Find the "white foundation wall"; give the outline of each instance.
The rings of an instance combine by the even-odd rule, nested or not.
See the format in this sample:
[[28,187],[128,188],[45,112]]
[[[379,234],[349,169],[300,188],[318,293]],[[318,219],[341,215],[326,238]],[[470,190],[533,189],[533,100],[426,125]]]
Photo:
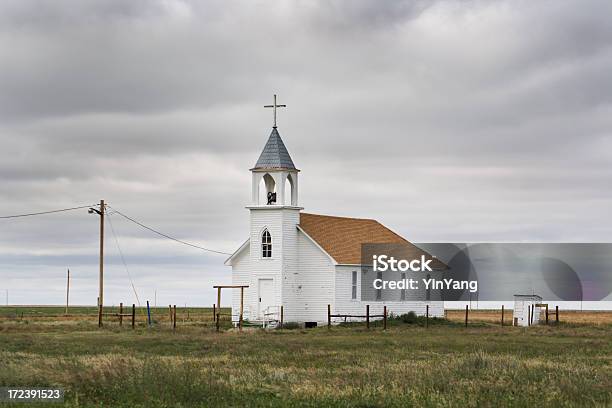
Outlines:
[[[332,314],[339,314],[362,315],[366,315],[366,305],[370,304],[370,315],[382,315],[384,306],[387,306],[387,312],[399,315],[412,311],[419,315],[426,315],[426,305],[429,305],[429,315],[432,317],[444,317],[444,303],[441,301],[432,301],[426,302],[425,300],[410,298],[410,291],[406,292],[406,301],[361,301],[361,280],[363,275],[360,266],[338,265],[335,268],[335,292],[334,301],[332,305]],[[357,270],[357,298],[352,300],[352,272]],[[339,322],[344,320],[339,318],[334,320]]]

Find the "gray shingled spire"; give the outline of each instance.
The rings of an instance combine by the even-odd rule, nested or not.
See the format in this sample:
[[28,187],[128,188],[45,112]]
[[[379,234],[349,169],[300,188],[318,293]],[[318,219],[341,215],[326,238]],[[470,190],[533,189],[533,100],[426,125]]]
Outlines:
[[266,144],[254,168],[255,169],[276,169],[280,168],[287,169],[296,169],[296,168],[279,134],[276,127],[274,127]]

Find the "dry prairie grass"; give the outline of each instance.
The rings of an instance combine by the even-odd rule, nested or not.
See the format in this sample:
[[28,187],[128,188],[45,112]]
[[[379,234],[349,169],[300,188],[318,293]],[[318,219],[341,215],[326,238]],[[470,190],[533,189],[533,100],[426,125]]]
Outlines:
[[484,325],[466,328],[453,324],[433,326],[427,329],[413,325],[395,324],[386,333],[379,329],[367,331],[362,327],[335,327],[331,329],[224,332],[217,334],[210,328],[194,325],[181,326],[175,334],[164,324],[133,330],[110,325],[99,331],[92,322],[69,324],[61,321],[53,325],[35,322],[27,324],[11,321],[0,323],[0,386],[61,386],[66,388],[68,406],[131,406],[149,407],[186,406],[445,406],[609,406],[612,402],[612,327],[604,325],[519,328]]
[[[612,311],[568,311],[561,309],[559,313],[560,317],[560,322],[564,323],[597,325],[601,324],[605,325],[612,324]],[[474,322],[483,322],[487,323],[500,324],[501,320],[501,310],[475,310],[473,309],[469,311],[469,321]],[[459,310],[446,310],[447,319],[456,322],[465,322],[465,309]],[[504,311],[504,322],[509,325],[511,324],[513,311],[510,308]],[[549,310],[549,321],[554,321],[554,309]],[[541,315],[541,321],[545,320],[544,311]]]

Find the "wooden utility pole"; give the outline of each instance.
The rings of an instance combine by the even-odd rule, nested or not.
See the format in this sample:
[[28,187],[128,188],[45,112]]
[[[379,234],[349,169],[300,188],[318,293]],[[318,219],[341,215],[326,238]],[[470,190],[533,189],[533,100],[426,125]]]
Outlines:
[[90,208],[88,213],[92,214],[97,213],[100,217],[100,223],[99,264],[99,294],[98,299],[99,319],[98,323],[99,327],[102,327],[102,312],[101,312],[103,305],[103,278],[104,256],[104,226],[105,204],[104,200],[101,200],[99,205],[101,209]]
[[69,296],[70,278],[70,271],[68,268],[67,273],[67,286],[66,299],[66,303],[65,314],[68,315],[69,301]]
[[104,253],[104,222],[105,208],[105,204],[104,200],[100,200],[100,243],[99,266],[99,298],[100,306],[104,305],[103,298],[103,285]]

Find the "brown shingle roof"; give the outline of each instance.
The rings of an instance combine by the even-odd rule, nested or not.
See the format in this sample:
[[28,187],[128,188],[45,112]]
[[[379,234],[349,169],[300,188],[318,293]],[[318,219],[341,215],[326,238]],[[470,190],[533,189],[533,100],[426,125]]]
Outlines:
[[[300,228],[322,247],[338,264],[362,264],[361,255],[361,245],[370,243],[383,244],[405,244],[411,256],[416,258],[423,254],[429,257],[433,257],[375,220],[330,216],[304,213],[300,213]],[[447,267],[441,262],[436,260],[432,265],[438,269]]]

